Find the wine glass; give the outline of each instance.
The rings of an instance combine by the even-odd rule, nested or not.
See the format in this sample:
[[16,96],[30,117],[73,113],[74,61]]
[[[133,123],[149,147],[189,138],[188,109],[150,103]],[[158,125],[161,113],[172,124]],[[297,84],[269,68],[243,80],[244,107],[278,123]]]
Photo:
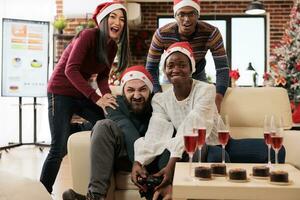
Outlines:
[[[278,122],[278,126],[275,133],[272,132],[271,137],[271,143],[272,147],[275,152],[275,164],[278,164],[278,153],[282,146],[283,142],[283,121],[282,117],[280,117]],[[275,124],[275,119],[274,122]]]
[[271,115],[270,122],[270,132],[271,136],[275,134],[276,134],[277,129],[275,117],[274,115]]
[[205,143],[206,135],[206,127],[198,127],[200,128],[195,128],[194,131],[197,135],[198,133],[198,154],[199,152],[198,158],[198,162],[201,163],[201,152],[202,148]]
[[229,119],[228,115],[225,115],[223,118],[223,120],[221,116],[218,117],[217,131],[218,129],[218,137],[219,141],[222,146],[222,162],[224,165],[225,161],[225,147],[228,142],[229,138]]
[[271,166],[270,151],[271,153],[271,131],[270,127],[271,117],[270,117],[267,115],[265,115],[264,120],[264,126],[263,131],[265,144],[267,145],[268,149],[268,166]]
[[193,177],[192,172],[192,159],[193,155],[195,152],[197,148],[198,139],[198,135],[196,134],[191,134],[189,135],[184,135],[184,142],[185,150],[187,153],[189,157],[189,173],[191,177]]

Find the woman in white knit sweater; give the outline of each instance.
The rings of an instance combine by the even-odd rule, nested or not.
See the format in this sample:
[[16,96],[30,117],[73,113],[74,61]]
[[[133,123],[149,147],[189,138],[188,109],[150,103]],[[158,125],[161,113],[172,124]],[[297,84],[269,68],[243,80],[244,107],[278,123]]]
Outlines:
[[[137,176],[146,177],[147,171],[151,171],[149,164],[158,163],[158,168],[165,166],[154,176],[163,176],[163,183],[157,188],[158,192],[154,194],[154,200],[160,194],[168,199],[171,187],[170,184],[172,179],[175,166],[175,162],[181,160],[184,150],[183,135],[191,134],[195,124],[192,122],[205,122],[207,130],[206,135],[206,143],[212,145],[218,144],[216,126],[215,126],[218,115],[217,109],[215,103],[216,90],[214,85],[192,79],[191,75],[195,70],[195,62],[190,44],[187,42],[178,42],[170,46],[163,56],[164,67],[164,71],[172,86],[166,91],[162,93],[157,93],[152,100],[153,113],[145,136],[137,140],[134,145],[135,153],[135,162],[132,173],[132,180],[141,188],[143,187],[137,183]],[[167,151],[167,156],[163,156],[164,158],[160,159],[159,155],[166,154]],[[148,165],[147,170],[142,166]],[[156,158],[157,162],[151,162],[155,160]],[[163,162],[167,160],[167,164]]]

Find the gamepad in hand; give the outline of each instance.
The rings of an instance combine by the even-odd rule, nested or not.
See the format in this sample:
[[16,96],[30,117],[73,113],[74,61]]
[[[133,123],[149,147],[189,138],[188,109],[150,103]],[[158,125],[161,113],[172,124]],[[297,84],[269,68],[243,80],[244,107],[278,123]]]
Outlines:
[[[141,196],[141,197],[145,197],[148,200],[152,200],[154,192],[154,190],[156,186],[160,185],[163,179],[163,177],[159,177],[151,176],[151,175],[146,178],[138,177],[138,182],[141,186],[145,187],[146,191],[146,192],[142,190],[139,191]],[[157,199],[161,200],[162,198],[161,196]]]

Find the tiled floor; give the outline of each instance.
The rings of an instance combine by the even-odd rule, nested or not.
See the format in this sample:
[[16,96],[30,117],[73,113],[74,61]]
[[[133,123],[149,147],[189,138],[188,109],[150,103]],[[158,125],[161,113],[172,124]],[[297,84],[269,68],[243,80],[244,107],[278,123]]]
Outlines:
[[[17,147],[9,150],[8,152],[2,151],[2,157],[0,160],[0,170],[5,170],[20,176],[24,176],[35,180],[39,180],[41,169],[44,161],[47,155],[49,148],[46,147],[42,152],[38,147],[32,146],[20,146],[22,147]],[[71,174],[67,155],[63,161],[57,178],[53,190],[53,200],[61,200],[61,194],[67,189],[71,187],[72,183]]]

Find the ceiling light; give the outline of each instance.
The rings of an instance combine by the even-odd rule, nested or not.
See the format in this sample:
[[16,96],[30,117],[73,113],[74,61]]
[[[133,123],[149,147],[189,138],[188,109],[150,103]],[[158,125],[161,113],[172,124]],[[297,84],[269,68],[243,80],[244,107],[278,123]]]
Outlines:
[[245,12],[247,14],[256,15],[263,14],[265,13],[265,9],[263,4],[259,1],[257,0],[253,0],[248,6]]

